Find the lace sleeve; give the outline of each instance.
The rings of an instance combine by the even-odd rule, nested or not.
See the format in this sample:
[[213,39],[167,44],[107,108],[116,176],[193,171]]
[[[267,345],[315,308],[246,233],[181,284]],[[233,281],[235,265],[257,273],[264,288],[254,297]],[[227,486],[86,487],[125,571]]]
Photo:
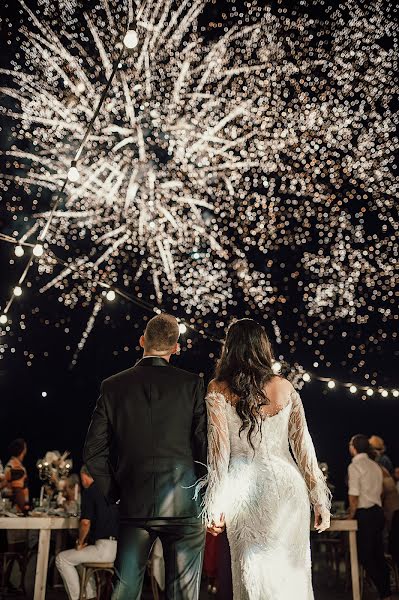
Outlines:
[[311,505],[318,508],[324,520],[329,520],[329,516],[331,505],[331,493],[327,485],[323,474],[318,465],[317,459],[312,439],[309,432],[302,402],[298,393],[294,391],[291,397],[292,401],[291,410],[289,421],[289,435],[290,445],[296,461],[306,483],[308,489]]
[[206,525],[220,522],[222,516],[225,510],[225,494],[224,492],[230,457],[230,443],[226,412],[226,401],[221,393],[211,391],[207,394],[206,399],[208,418],[208,448],[207,475],[196,485],[196,496],[201,489],[207,487],[202,502],[202,507],[201,516]]

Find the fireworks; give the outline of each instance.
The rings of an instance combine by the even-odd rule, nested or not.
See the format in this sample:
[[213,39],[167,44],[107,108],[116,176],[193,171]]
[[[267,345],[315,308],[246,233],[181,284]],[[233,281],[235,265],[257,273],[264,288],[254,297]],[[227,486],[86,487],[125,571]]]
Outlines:
[[[94,10],[78,14],[79,3],[67,2],[61,24],[48,2],[37,16],[20,0],[25,13],[23,62],[8,72],[3,111],[17,124],[12,147],[7,152],[8,178],[32,193],[32,224],[21,223],[17,237],[34,244],[50,218],[43,199],[61,187],[109,75],[129,23],[137,31],[138,45],[124,55],[82,156],[46,234],[47,250],[37,258],[41,292],[56,288],[63,303],[72,309],[84,300],[94,307],[89,329],[102,307],[103,284],[146,295],[155,303],[176,308],[198,322],[209,319],[222,328],[240,300],[250,314],[261,314],[273,320],[277,338],[296,340],[280,321],[283,305],[299,305],[298,324],[303,341],[326,342],[325,321],[363,325],[378,305],[382,323],[390,319],[395,302],[393,295],[396,221],[393,202],[397,182],[392,165],[395,127],[393,75],[396,69],[395,22],[379,1],[363,7],[348,1],[345,10],[327,9],[315,17],[249,4],[241,15],[234,5],[219,36],[204,39],[197,21],[208,4],[203,0],[175,2],[168,0],[129,1],[103,0]],[[48,246],[69,264],[60,270]],[[17,200],[8,209],[17,214]]]

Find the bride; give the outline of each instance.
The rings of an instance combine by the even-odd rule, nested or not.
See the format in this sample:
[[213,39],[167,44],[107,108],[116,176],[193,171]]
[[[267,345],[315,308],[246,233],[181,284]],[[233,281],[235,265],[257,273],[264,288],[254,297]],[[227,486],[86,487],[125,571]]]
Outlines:
[[315,528],[320,532],[328,528],[330,523],[330,493],[319,467],[300,397],[289,381],[273,373],[272,368],[273,357],[269,340],[262,326],[250,319],[242,319],[231,325],[216,370],[216,378],[209,384],[207,396],[209,449],[207,479],[199,485],[208,485],[203,500],[202,515],[210,531],[216,534],[226,526],[231,551],[234,600],[312,600],[310,544],[310,504],[315,513]]

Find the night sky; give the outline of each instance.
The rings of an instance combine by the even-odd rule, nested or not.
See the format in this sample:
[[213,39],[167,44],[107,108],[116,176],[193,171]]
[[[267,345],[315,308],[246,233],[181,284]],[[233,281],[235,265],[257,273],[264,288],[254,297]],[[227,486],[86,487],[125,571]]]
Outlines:
[[[138,340],[152,311],[122,299],[105,305],[75,365],[71,368],[71,358],[93,308],[83,297],[72,310],[59,301],[56,289],[40,295],[40,277],[35,265],[29,275],[24,295],[13,303],[11,330],[0,339],[0,345],[7,344],[0,363],[0,456],[4,464],[7,459],[7,444],[16,437],[25,437],[30,451],[26,460],[34,494],[39,486],[34,464],[48,450],[70,450],[76,467],[80,467],[82,445],[101,382],[106,377],[134,364],[140,356]],[[373,315],[365,324],[354,323],[348,318],[330,320],[332,327],[326,329],[323,359],[315,369],[313,347],[306,342],[318,330],[314,319],[309,317],[300,291],[289,277],[303,250],[291,245],[279,247],[274,263],[268,266],[268,276],[283,293],[286,301],[257,309],[240,291],[222,319],[218,314],[201,314],[194,324],[199,330],[207,323],[206,331],[213,337],[221,340],[224,328],[232,317],[250,316],[262,322],[275,345],[277,356],[282,356],[291,365],[298,363],[311,373],[338,381],[367,385],[366,373],[379,386],[388,390],[398,389],[397,364],[396,319],[382,319],[378,309],[387,305],[379,296],[373,297]],[[349,438],[355,433],[376,434],[384,437],[392,462],[399,465],[398,398],[376,394],[365,400],[338,383],[335,389],[328,391],[325,383],[313,379],[302,390],[302,397],[319,460],[329,463],[332,482],[336,485],[336,500],[345,498],[345,472],[349,459],[347,446]],[[0,188],[0,233],[16,237],[14,231],[23,232],[22,215],[32,219],[30,194],[36,194],[39,209],[49,205],[52,197],[48,191],[29,190],[13,183]],[[172,360],[177,366],[204,374],[207,380],[212,377],[215,361],[221,345],[190,329],[182,338],[182,354]],[[22,18],[15,0],[1,5],[0,67],[10,69],[20,46],[19,40],[10,33],[9,21],[15,23]],[[24,263],[16,260],[13,246],[0,241],[0,305],[3,310]],[[208,40],[217,38],[227,19],[226,13],[234,3],[218,1],[210,4],[199,20],[203,27],[211,23],[203,34]],[[0,151],[10,149],[15,123],[1,111]],[[161,307],[184,319],[186,314],[177,297],[165,295]],[[276,14],[283,5],[294,19],[303,12],[302,3],[270,3]],[[368,234],[380,233],[377,214],[371,210],[365,217]],[[306,9],[308,14],[323,18],[329,3],[315,2]],[[261,272],[266,267],[258,248],[252,247],[247,255]],[[152,283],[143,281],[140,285],[141,301],[149,301],[153,293]],[[11,174],[14,167],[1,157],[1,172]],[[285,334],[278,345],[273,320]],[[13,109],[12,101],[2,95],[0,105]],[[10,208],[14,203],[21,207],[16,220]],[[26,315],[24,328],[16,327],[21,314]],[[359,202],[353,199],[352,212],[359,210]],[[245,15],[246,3],[235,2]],[[37,2],[31,0],[27,4],[36,10]],[[3,85],[8,85],[7,75],[3,75]],[[302,326],[298,325],[297,312],[301,317]],[[343,182],[344,192],[350,184]],[[292,221],[290,227],[301,225]],[[357,349],[363,344],[361,356]],[[388,3],[387,12],[394,10]]]

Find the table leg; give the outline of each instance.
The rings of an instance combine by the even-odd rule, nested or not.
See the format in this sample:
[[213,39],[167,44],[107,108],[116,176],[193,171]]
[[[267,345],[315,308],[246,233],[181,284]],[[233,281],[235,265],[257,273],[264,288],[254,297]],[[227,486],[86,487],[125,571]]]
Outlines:
[[360,600],[361,596],[360,596],[359,573],[358,559],[357,546],[356,535],[356,531],[349,531],[349,546],[350,552],[351,572],[352,586],[353,600]]
[[36,569],[34,593],[34,600],[45,600],[49,555],[51,531],[50,529],[40,529],[37,562]]

